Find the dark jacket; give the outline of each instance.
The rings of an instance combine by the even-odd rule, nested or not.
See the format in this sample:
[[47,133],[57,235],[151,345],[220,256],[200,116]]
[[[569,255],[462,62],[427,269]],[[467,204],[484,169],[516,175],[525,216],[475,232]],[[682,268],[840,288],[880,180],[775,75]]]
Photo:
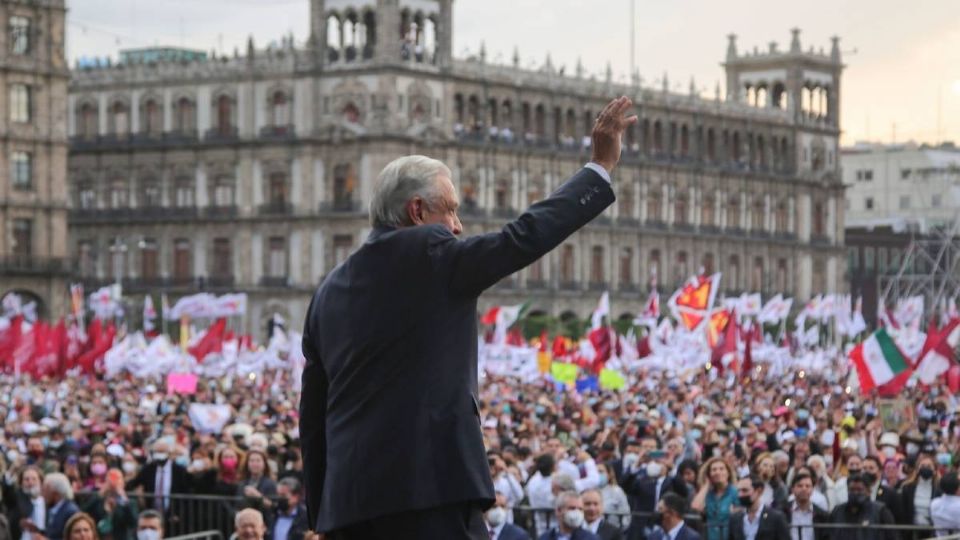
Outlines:
[[[570,536],[570,540],[600,540],[597,536],[590,532],[582,528],[580,528],[573,531],[573,532]],[[560,534],[558,528],[554,528],[540,536],[538,540],[558,540]]]
[[[475,500],[483,510],[493,504],[494,494],[479,423],[477,345],[477,298],[484,290],[542,257],[616,200],[608,182],[595,172],[585,167],[548,198],[535,204],[499,232],[459,240],[443,225],[431,225],[394,229],[378,226],[356,252],[328,274],[314,295],[307,313],[303,335],[303,351],[307,361],[303,374],[300,425],[307,507],[312,525],[322,533],[385,515]],[[381,452],[390,448],[388,460]]]
[[[2,487],[2,496],[0,496],[9,524],[9,528],[11,536],[14,540],[19,540],[22,534],[20,523],[21,519],[28,518],[33,515],[33,505],[30,498],[14,484],[8,484],[4,478],[0,483]],[[42,529],[45,524],[35,524]]]
[[71,500],[65,500],[56,512],[51,512],[56,505],[51,506],[47,509],[46,522],[44,529],[44,536],[50,540],[63,540],[64,536],[64,529],[69,518],[80,511],[77,505]]
[[300,503],[297,507],[290,529],[286,538],[277,538],[274,534],[277,521],[281,516],[279,510],[275,510],[272,515],[271,523],[274,524],[267,530],[266,540],[303,540],[305,533],[309,530],[309,526],[306,506]]
[[509,523],[505,523],[501,530],[499,535],[496,540],[530,540],[530,535],[523,529],[515,525]]
[[138,513],[134,503],[129,497],[122,501],[117,501],[112,512],[108,513],[105,507],[105,499],[97,493],[83,506],[83,511],[91,515],[96,523],[100,539],[125,540],[135,540],[136,534]]
[[[789,540],[790,536],[788,523],[784,514],[777,510],[764,506],[760,511],[759,525],[755,540]],[[729,532],[731,540],[745,540],[744,523],[743,523],[745,512],[740,511],[731,515],[729,519]]]
[[597,530],[596,536],[601,540],[623,540],[623,533],[619,528],[609,523],[605,520],[602,520]]
[[[901,511],[901,519],[898,523],[911,525],[914,524],[916,510],[914,501],[918,482],[906,482],[902,486],[900,495]],[[932,481],[933,490],[931,500],[942,495],[937,481]]]
[[[875,501],[881,503],[889,509],[894,518],[895,522],[901,524],[906,523],[904,516],[902,504],[902,499],[900,495],[895,489],[888,486],[881,485],[878,489]],[[912,521],[912,514],[909,520]]]
[[857,513],[851,510],[848,503],[843,503],[836,506],[830,515],[830,523],[837,524],[857,525],[861,527],[852,532],[850,528],[831,530],[829,539],[834,540],[896,540],[900,537],[895,531],[889,530],[884,531],[866,528],[862,525],[874,525],[878,524],[889,525],[896,524],[892,512],[883,504],[868,501]]
[[[153,509],[155,504],[152,497],[156,492],[157,488],[156,481],[158,463],[154,462],[150,462],[143,467],[134,478],[127,482],[125,487],[128,492],[142,486],[144,494],[149,495],[147,505]],[[171,463],[171,484],[169,493],[174,494],[188,494],[193,491],[194,481],[193,476],[187,472],[186,468],[175,463]]]
[[[678,532],[675,540],[701,540],[701,537],[699,533],[685,523]],[[647,540],[669,540],[668,533],[661,528],[657,527],[647,538]]]
[[[813,510],[813,521],[814,525],[826,524],[830,524],[830,515],[828,511],[816,505],[811,503]],[[825,527],[823,528],[818,528],[814,527],[814,537],[818,540],[829,540],[830,529]],[[793,503],[790,503],[786,513],[787,524],[792,526],[793,520]]]

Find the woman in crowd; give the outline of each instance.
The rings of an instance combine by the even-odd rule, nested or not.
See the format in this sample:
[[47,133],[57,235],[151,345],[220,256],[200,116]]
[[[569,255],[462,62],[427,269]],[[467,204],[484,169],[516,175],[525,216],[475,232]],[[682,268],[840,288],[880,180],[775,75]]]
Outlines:
[[241,470],[240,481],[238,485],[238,495],[244,498],[241,508],[255,508],[265,516],[270,515],[273,504],[271,498],[276,496],[276,483],[272,478],[273,474],[266,453],[260,450],[251,450],[246,453]]
[[111,469],[103,475],[104,480],[98,490],[83,507],[83,511],[89,514],[94,520],[99,537],[105,540],[133,540],[135,535],[137,520],[137,506],[126,494],[122,472],[118,469]]
[[693,510],[703,513],[705,518],[706,534],[707,540],[725,540],[728,536],[728,524],[731,508],[737,500],[737,492],[734,486],[736,482],[736,474],[732,467],[721,458],[710,458],[701,468],[698,477],[699,491],[694,498],[691,504]]
[[23,528],[24,524],[30,523],[41,526],[45,523],[46,513],[46,506],[42,493],[43,474],[37,466],[15,466],[5,472],[2,479],[2,494],[0,498],[8,518],[11,537],[15,540],[31,540],[31,533]]
[[[915,469],[909,478],[902,484],[901,493],[902,514],[905,521],[909,524],[928,527],[932,527],[930,508],[931,500],[942,495],[939,486],[940,479],[934,459],[926,454],[921,454],[917,459]],[[932,536],[932,532],[927,536]]]
[[787,491],[779,476],[776,472],[775,461],[773,455],[769,453],[761,453],[756,458],[754,467],[754,471],[764,482],[764,488],[761,499],[764,506],[783,511],[787,509]]
[[63,536],[64,540],[100,540],[94,520],[90,515],[83,512],[78,512],[68,519],[64,527],[64,532]]
[[108,461],[106,453],[97,453],[90,456],[90,461],[88,467],[88,475],[82,486],[83,491],[99,491],[104,484],[108,468]]
[[615,472],[608,464],[600,463],[598,466],[600,477],[600,490],[604,506],[605,512],[613,514],[628,514],[624,516],[610,516],[609,521],[614,524],[625,530],[629,526],[630,520],[629,514],[631,510],[627,497],[622,488],[618,485]]

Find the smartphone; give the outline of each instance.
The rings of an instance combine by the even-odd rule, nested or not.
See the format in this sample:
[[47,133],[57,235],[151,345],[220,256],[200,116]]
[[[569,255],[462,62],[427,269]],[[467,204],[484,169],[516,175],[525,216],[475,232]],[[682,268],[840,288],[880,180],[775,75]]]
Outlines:
[[667,455],[665,451],[661,450],[655,450],[648,453],[648,457],[652,459],[662,459],[666,457]]

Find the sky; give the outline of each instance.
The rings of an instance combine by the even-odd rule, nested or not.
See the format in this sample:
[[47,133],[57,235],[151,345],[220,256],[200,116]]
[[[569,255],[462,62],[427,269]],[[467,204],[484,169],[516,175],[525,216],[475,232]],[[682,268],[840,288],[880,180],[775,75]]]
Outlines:
[[[802,46],[829,49],[831,35],[840,36],[845,68],[841,85],[841,123],[844,145],[863,140],[883,142],[960,142],[960,1],[956,0],[806,0],[800,3],[746,0],[454,0],[454,56],[475,54],[484,43],[490,62],[508,63],[517,49],[524,65],[542,65],[549,53],[555,66],[565,66],[570,74],[580,58],[587,71],[601,77],[609,61],[616,78],[627,78],[630,69],[631,1],[634,5],[635,62],[646,84],[652,85],[666,74],[672,86],[686,92],[692,79],[703,94],[712,96],[717,83],[725,84],[723,69],[728,34],[735,33],[740,53],[777,41],[781,51],[789,47],[791,27],[800,27]],[[68,57],[115,56],[121,48],[169,45],[232,53],[244,49],[251,34],[258,48],[292,33],[298,43],[305,42],[309,32],[309,0],[68,0]]]

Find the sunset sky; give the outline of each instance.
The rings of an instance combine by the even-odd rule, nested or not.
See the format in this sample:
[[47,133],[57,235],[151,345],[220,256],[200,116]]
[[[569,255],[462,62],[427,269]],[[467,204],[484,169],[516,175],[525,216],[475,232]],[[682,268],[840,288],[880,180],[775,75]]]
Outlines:
[[[716,82],[725,83],[722,68],[728,33],[736,33],[741,53],[777,40],[781,50],[788,48],[792,26],[802,28],[802,46],[829,49],[831,35],[840,35],[846,68],[842,84],[842,125],[845,145],[865,139],[890,143],[896,130],[896,142],[952,140],[960,144],[960,0],[925,0],[909,4],[893,0],[815,0],[775,3],[748,0],[635,0],[636,63],[647,85],[667,74],[671,84],[687,91],[692,76],[703,92],[712,96]],[[115,56],[119,49],[157,45],[181,46],[232,53],[236,46],[242,50],[251,33],[259,47],[292,32],[299,44],[308,37],[309,0],[68,0],[68,57]],[[542,64],[549,52],[555,65],[572,71],[579,57],[588,71],[601,76],[609,61],[617,79],[630,71],[630,0],[454,0],[454,54],[476,53],[485,42],[489,61],[509,62],[516,47],[524,65]]]

